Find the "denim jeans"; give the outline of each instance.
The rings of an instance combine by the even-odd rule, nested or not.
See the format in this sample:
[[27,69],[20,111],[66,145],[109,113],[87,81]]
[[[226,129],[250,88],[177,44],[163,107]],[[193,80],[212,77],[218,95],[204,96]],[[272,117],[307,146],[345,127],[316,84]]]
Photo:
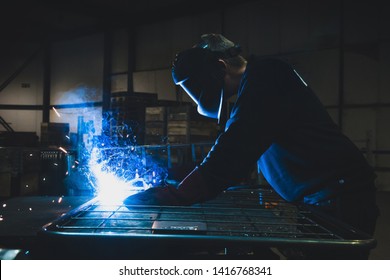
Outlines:
[[[376,204],[376,189],[373,184],[364,188],[359,188],[349,192],[343,193],[332,199],[319,203],[314,206],[315,209],[342,222],[371,236],[374,236],[376,221],[379,215],[379,210]],[[305,259],[368,259],[370,251],[369,249],[364,249],[338,250],[339,251],[329,248],[322,250],[305,250],[303,253]]]

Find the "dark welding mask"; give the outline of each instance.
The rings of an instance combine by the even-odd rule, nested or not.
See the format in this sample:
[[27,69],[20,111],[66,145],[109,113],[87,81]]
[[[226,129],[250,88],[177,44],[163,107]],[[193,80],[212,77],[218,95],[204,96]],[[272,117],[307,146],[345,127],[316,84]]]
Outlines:
[[220,52],[212,51],[206,48],[198,47],[183,51],[177,54],[172,68],[172,77],[176,85],[180,85],[197,105],[197,110],[201,115],[219,120],[223,101],[223,90],[224,84],[225,68],[222,62],[219,60],[230,56],[228,52],[233,51],[229,49],[227,52]]

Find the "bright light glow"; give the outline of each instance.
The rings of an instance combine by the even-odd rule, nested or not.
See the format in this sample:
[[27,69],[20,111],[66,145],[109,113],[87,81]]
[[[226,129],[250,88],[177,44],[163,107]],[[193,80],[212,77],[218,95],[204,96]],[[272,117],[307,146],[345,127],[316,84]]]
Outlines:
[[221,89],[221,94],[219,107],[218,112],[217,118],[219,122],[220,118],[222,110],[223,101],[224,93],[223,89]]
[[297,72],[294,68],[295,75],[296,74],[305,86],[307,86],[307,84],[303,79]]
[[62,198],[61,196],[58,200],[58,203],[61,203],[62,202]]
[[[157,155],[154,159],[155,152],[149,151],[144,147],[140,147],[136,145],[136,137],[131,127],[124,125],[114,134],[119,137],[112,137],[112,135],[103,134],[96,138],[96,133],[89,133],[90,127],[83,125],[83,147],[73,165],[72,170],[68,175],[71,183],[70,187],[74,188],[75,191],[81,190],[90,192],[91,195],[96,196],[101,203],[118,204],[122,204],[123,200],[129,196],[155,186],[161,186],[164,182],[167,176],[166,164],[166,160]],[[103,117],[103,127],[111,123],[111,116]]]
[[61,116],[58,111],[57,111],[55,107],[52,107],[53,111],[55,112],[58,117],[62,117]]
[[66,154],[68,153],[67,150],[62,147],[59,147],[59,151],[60,150]]
[[[138,168],[132,174],[131,169],[142,161],[138,157],[129,158],[129,155],[125,153],[127,149],[119,149],[117,153],[111,154],[111,156],[104,156],[101,149],[93,148],[90,156],[89,165],[89,169],[91,173],[90,181],[95,189],[97,197],[102,204],[114,204],[121,203],[125,198],[138,192],[143,191],[153,186],[152,184],[147,182],[144,178],[140,176]],[[153,181],[157,183],[157,179]]]
[[195,97],[193,93],[185,84],[185,83],[188,79],[187,77],[186,79],[178,83],[178,85],[180,85],[187,93],[192,100],[193,100],[196,105],[198,105],[198,98],[196,95]]

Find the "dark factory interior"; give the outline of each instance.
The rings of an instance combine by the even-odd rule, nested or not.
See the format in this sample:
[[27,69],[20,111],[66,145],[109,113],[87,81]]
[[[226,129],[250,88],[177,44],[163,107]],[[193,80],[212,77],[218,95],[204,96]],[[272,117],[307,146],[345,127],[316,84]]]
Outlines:
[[[348,258],[367,251],[369,260],[390,260],[390,249],[390,28],[389,5],[380,0],[327,0],[321,1],[299,0],[243,0],[239,1],[149,0],[61,0],[14,0],[2,2],[0,60],[0,259],[285,259]],[[203,161],[219,136],[224,134],[226,120],[236,107],[237,93],[225,99],[219,110],[220,121],[201,115],[198,105],[172,77],[172,67],[176,54],[197,44],[203,34],[221,34],[240,46],[242,57],[276,57],[288,62],[303,82],[313,90],[333,121],[354,144],[375,172],[376,200],[380,213],[372,236],[348,224],[318,212],[315,208],[286,200],[277,192],[255,163],[244,179],[210,199],[189,206],[125,205],[124,199],[132,194],[163,186],[175,188]],[[268,130],[259,130],[256,135],[267,135]],[[277,118],[269,107],[269,119]]]

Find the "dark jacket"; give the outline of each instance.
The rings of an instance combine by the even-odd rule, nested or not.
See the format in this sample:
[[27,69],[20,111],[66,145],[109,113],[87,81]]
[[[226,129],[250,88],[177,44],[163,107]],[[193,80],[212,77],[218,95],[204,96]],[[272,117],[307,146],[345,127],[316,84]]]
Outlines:
[[284,198],[289,201],[304,201],[311,204],[334,196],[341,192],[365,186],[375,178],[374,172],[356,146],[344,135],[333,121],[322,104],[313,92],[290,65],[281,60],[272,58],[262,59],[254,57],[249,61],[240,84],[237,99],[226,125],[225,131],[219,136],[211,150],[200,166],[200,170],[205,178],[216,192],[240,182],[255,165],[257,160],[259,167],[269,184]]

